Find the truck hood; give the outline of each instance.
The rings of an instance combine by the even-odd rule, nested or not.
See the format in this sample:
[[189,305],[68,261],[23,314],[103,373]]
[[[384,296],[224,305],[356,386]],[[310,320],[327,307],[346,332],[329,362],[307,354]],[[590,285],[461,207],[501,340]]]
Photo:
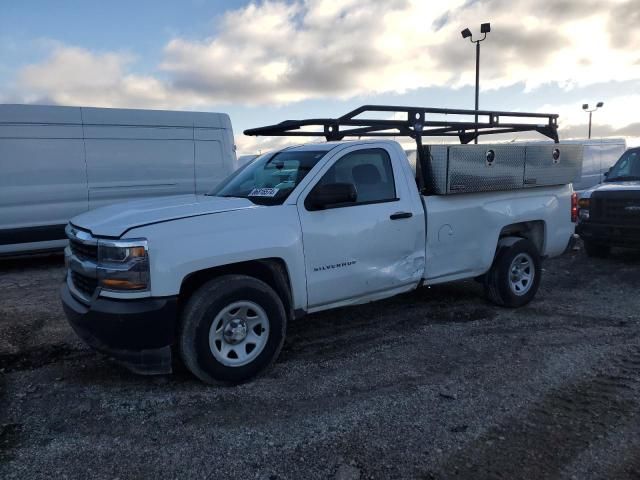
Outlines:
[[621,181],[605,182],[594,186],[585,191],[581,194],[581,198],[590,198],[592,194],[596,191],[600,192],[613,191],[640,191],[640,181],[633,180],[635,181]]
[[246,199],[240,198],[228,198],[190,194],[184,195],[146,199],[115,204],[89,211],[73,218],[70,222],[76,226],[89,231],[95,236],[120,237],[128,230],[140,226],[195,216],[206,215],[251,208],[263,208]]

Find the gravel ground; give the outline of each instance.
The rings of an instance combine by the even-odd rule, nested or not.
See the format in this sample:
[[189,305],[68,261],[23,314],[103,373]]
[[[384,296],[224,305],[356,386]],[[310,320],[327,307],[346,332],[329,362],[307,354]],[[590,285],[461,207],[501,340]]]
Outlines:
[[589,259],[580,251],[546,262],[541,288],[535,301],[520,310],[505,310],[486,303],[476,282],[463,282],[420,290],[382,302],[312,315],[289,326],[288,339],[278,363],[262,377],[241,387],[205,387],[181,368],[171,376],[147,377],[134,376],[81,344],[67,325],[56,294],[63,275],[62,257],[54,256],[0,262],[0,478],[306,478],[520,478],[614,479],[640,478],[640,253],[617,251],[608,260]]

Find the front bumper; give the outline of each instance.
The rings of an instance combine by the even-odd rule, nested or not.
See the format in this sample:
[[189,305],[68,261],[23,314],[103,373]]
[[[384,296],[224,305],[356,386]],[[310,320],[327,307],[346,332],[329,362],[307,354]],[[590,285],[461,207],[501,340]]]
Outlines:
[[640,248],[640,226],[618,225],[603,224],[588,222],[580,222],[576,227],[576,232],[583,240],[605,245],[632,248]]
[[71,326],[78,336],[94,349],[109,356],[135,373],[148,374],[158,374],[171,373],[172,354],[171,347],[175,340],[177,323],[177,297],[147,298],[132,300],[117,300],[98,297],[88,305],[79,301],[72,295],[66,281],[61,290],[61,299],[65,313]]

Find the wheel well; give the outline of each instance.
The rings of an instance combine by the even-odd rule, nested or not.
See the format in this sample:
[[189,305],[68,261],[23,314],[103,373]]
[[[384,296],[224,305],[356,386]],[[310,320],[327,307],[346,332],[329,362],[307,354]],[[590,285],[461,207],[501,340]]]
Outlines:
[[240,274],[256,278],[264,282],[274,289],[282,301],[289,318],[294,318],[293,305],[290,280],[285,262],[279,258],[264,259],[248,261],[214,267],[194,272],[185,277],[182,283],[179,296],[179,310],[183,307],[189,297],[202,285],[213,278],[229,274]]
[[533,221],[516,223],[503,227],[498,238],[511,237],[519,237],[528,239],[534,244],[541,256],[544,250],[545,236],[545,223],[541,220]]

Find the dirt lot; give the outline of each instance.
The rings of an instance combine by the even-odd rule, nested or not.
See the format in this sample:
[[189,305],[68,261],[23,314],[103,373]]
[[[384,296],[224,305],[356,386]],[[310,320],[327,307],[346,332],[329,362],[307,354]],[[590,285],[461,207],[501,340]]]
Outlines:
[[590,260],[580,251],[546,262],[541,289],[535,302],[520,310],[503,310],[484,302],[478,284],[467,282],[425,289],[380,303],[309,316],[291,325],[284,351],[274,368],[259,380],[234,388],[209,388],[181,369],[169,377],[138,377],[83,347],[67,325],[56,295],[63,273],[61,256],[0,262],[0,478],[334,478],[600,478],[640,478],[640,255],[622,251],[605,260]]

